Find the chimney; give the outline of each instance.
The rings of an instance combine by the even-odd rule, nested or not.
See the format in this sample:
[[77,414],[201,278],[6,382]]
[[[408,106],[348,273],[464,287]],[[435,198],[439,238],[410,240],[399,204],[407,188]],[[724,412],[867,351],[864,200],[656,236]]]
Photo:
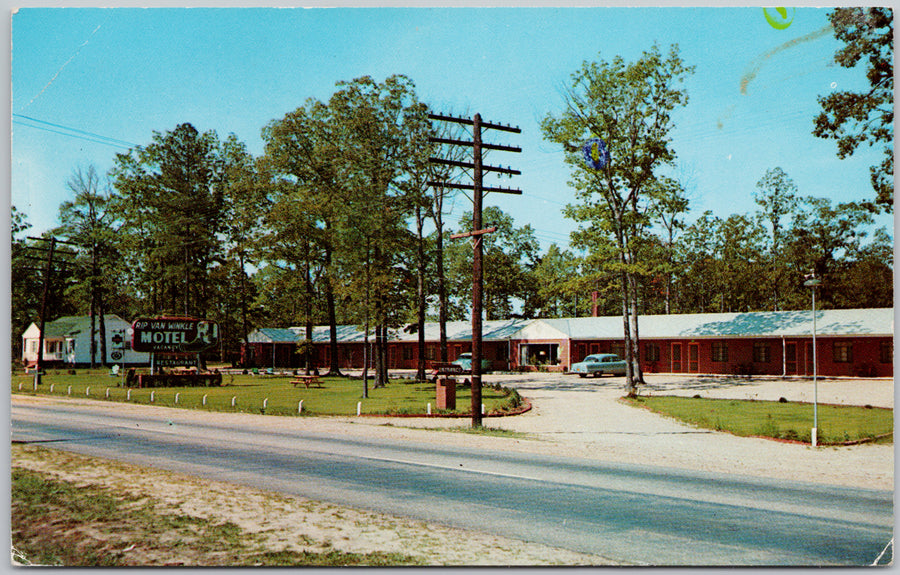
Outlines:
[[598,303],[599,291],[592,291],[591,295],[592,307],[592,317],[598,317],[599,315]]

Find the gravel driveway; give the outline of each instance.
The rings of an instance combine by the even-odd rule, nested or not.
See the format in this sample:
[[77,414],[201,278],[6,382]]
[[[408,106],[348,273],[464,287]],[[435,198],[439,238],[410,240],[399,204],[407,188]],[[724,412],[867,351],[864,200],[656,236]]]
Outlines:
[[[490,384],[498,382],[516,389],[534,405],[530,412],[515,417],[485,418],[485,426],[529,434],[527,439],[481,437],[459,434],[414,433],[414,439],[460,444],[503,443],[507,449],[716,472],[892,490],[894,483],[894,445],[867,445],[813,448],[809,446],[755,438],[744,438],[721,432],[699,429],[618,401],[623,395],[624,377],[583,378],[559,374],[487,374],[483,382]],[[647,375],[647,385],[640,388],[640,394],[671,394],[703,397],[770,400],[813,401],[813,382],[805,380],[658,375]],[[848,380],[829,379],[818,381],[818,402],[823,403],[893,407],[893,380]],[[370,429],[387,425],[395,427],[392,434],[405,435],[414,431],[407,428],[466,427],[469,419],[379,418],[344,418]]]

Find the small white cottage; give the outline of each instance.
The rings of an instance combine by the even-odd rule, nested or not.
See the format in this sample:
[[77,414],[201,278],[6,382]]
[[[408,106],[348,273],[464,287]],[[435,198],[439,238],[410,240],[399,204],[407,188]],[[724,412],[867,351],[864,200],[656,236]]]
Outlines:
[[[45,330],[43,360],[45,364],[63,364],[79,367],[89,366],[91,362],[90,354],[91,322],[90,316],[66,316],[45,324]],[[129,366],[150,365],[150,354],[145,352],[136,352],[131,349],[132,331],[131,324],[114,314],[104,315],[106,343],[107,364],[116,364]],[[32,365],[37,361],[40,330],[36,323],[32,323],[23,334],[23,351],[22,360],[27,365]],[[99,322],[96,321],[96,363],[103,363],[100,356],[101,352]]]

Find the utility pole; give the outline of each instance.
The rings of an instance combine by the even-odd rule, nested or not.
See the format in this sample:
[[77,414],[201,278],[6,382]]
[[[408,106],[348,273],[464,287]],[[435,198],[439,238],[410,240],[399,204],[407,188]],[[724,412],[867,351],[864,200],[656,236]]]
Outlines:
[[482,236],[493,231],[497,228],[482,229],[482,205],[484,192],[495,192],[515,194],[522,194],[521,190],[497,187],[483,187],[482,182],[484,170],[513,175],[520,175],[521,171],[495,166],[484,166],[482,160],[483,149],[514,152],[520,152],[522,148],[482,143],[482,129],[493,129],[506,132],[521,133],[519,128],[482,121],[480,114],[475,114],[472,119],[433,114],[429,114],[430,119],[472,126],[472,141],[466,141],[435,137],[429,138],[429,142],[459,146],[471,146],[473,150],[473,163],[431,157],[430,162],[473,170],[473,185],[444,182],[428,182],[429,186],[453,188],[472,191],[473,211],[472,232],[454,235],[450,239],[455,239],[473,237],[472,339],[471,386],[472,428],[482,427],[482,393],[481,372],[482,350],[482,308],[483,274],[482,257],[483,253]]
[[[42,296],[39,320],[39,335],[37,355],[35,367],[34,382],[35,386],[40,385],[43,365],[43,358],[45,335],[45,328],[48,299],[51,287],[51,282],[56,244],[61,243],[69,245],[78,245],[73,243],[60,240],[52,237],[48,240],[45,238],[29,237],[27,239],[44,242],[49,241],[49,248],[43,248],[30,245],[27,249],[47,252],[47,262],[44,270],[44,283],[42,291]],[[33,256],[26,255],[26,258],[33,259],[43,259]],[[74,256],[74,253],[62,251],[62,253]]]

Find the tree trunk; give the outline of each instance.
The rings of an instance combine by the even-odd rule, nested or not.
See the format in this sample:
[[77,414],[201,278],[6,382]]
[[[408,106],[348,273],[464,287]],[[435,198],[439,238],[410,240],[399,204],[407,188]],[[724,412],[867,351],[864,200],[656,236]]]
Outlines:
[[305,250],[304,283],[306,300],[305,307],[306,344],[304,348],[304,353],[305,375],[310,375],[312,359],[313,326],[312,307],[312,283],[311,279],[310,246],[307,240],[304,246]]
[[99,323],[99,331],[100,345],[101,363],[103,367],[108,367],[107,354],[107,340],[106,336],[105,313],[103,300],[101,296],[98,301]]
[[325,267],[326,271],[324,279],[325,293],[330,331],[330,341],[329,345],[330,353],[329,372],[325,375],[332,376],[343,376],[339,369],[338,358],[337,324],[334,292],[331,282],[331,266],[332,258],[331,247],[327,246],[325,250]]
[[446,332],[448,299],[445,279],[444,262],[443,233],[442,207],[443,203],[443,188],[435,190],[435,203],[433,207],[433,217],[436,229],[436,270],[438,285],[439,312],[440,350],[440,361],[446,364],[449,360],[447,336]]
[[629,300],[630,336],[628,343],[631,347],[631,354],[633,385],[644,384],[643,373],[640,365],[639,336],[639,310],[638,283],[635,275],[632,272],[629,276],[629,281],[631,288],[631,292]]
[[426,305],[425,282],[426,264],[425,260],[423,231],[424,221],[421,207],[417,206],[416,211],[417,245],[417,330],[418,335],[416,380],[423,381],[426,379],[425,370],[425,321]]
[[90,336],[91,340],[90,349],[90,365],[92,369],[97,368],[96,353],[97,355],[96,333],[97,295],[96,291],[97,287],[96,283],[97,273],[96,246],[93,245],[91,253],[91,278],[90,283],[91,287],[90,306]]

